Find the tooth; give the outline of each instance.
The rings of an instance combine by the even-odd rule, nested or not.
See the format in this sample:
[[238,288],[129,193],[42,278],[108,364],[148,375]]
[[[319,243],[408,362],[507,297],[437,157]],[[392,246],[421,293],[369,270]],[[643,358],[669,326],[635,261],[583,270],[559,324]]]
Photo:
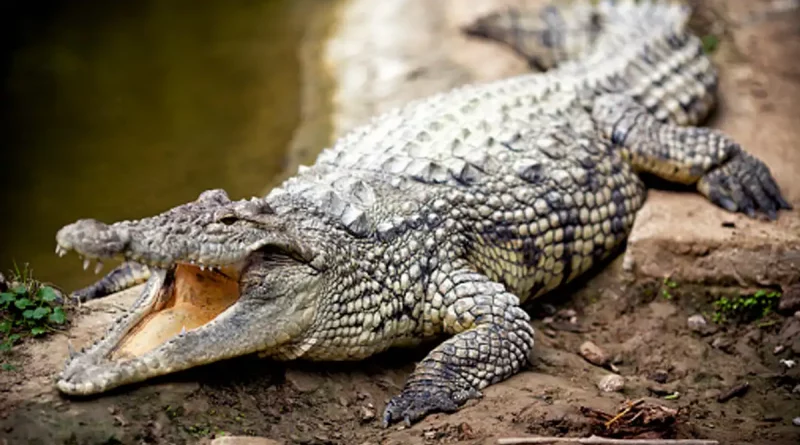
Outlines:
[[182,328],[181,333],[180,331],[180,335],[182,335],[186,334],[186,331],[185,324]]
[[101,261],[98,261],[94,269],[94,273],[97,274],[102,270],[104,265],[103,264]]
[[83,264],[83,269],[86,270],[87,270],[90,264],[90,260],[87,258],[88,259],[84,259]]

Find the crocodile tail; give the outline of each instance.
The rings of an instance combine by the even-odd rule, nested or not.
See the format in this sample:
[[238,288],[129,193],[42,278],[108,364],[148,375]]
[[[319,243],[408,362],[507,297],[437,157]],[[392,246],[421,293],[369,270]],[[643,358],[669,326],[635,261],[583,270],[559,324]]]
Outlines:
[[592,93],[626,93],[647,108],[661,121],[669,121],[682,125],[694,125],[705,118],[714,106],[714,95],[717,84],[717,72],[703,52],[702,42],[686,30],[692,8],[681,2],[669,0],[573,0],[555,2],[547,6],[530,9],[523,7],[506,9],[483,16],[463,29],[468,34],[500,42],[524,57],[532,68],[544,71],[557,69],[564,74],[581,76]]
[[592,52],[608,33],[627,34],[629,38],[646,37],[635,35],[643,31],[649,33],[656,27],[666,25],[672,28],[683,28],[691,12],[688,6],[673,1],[643,0],[572,0],[555,2],[543,7],[529,8],[525,6],[509,8],[494,12],[482,17],[462,29],[469,35],[486,38],[505,44],[527,60],[532,69],[547,71],[570,61],[579,60]]
[[596,7],[588,1],[575,2],[567,4],[552,4],[541,8],[531,9],[524,7],[512,7],[491,13],[478,19],[463,29],[467,34],[496,41],[506,45],[526,59],[532,69],[546,71],[556,67],[566,61],[579,59],[583,54],[591,50],[603,29],[602,18]]

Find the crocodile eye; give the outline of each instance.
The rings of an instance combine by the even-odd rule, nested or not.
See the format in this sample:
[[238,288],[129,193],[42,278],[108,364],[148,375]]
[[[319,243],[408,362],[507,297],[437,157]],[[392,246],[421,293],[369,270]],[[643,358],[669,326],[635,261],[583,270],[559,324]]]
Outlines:
[[236,216],[231,215],[227,215],[218,219],[218,222],[223,224],[226,225],[231,225],[235,223],[238,219]]

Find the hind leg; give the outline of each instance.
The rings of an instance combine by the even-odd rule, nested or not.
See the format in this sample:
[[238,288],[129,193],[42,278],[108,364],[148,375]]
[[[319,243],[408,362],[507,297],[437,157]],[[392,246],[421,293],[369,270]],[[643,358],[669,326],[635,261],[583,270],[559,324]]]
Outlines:
[[686,127],[661,122],[644,107],[625,95],[606,95],[596,99],[592,116],[601,133],[614,144],[620,147],[623,156],[629,160],[636,170],[650,173],[669,181],[696,186],[699,192],[715,204],[732,212],[741,212],[753,217],[758,210],[773,220],[777,218],[777,210],[791,209],[790,204],[785,200],[768,167],[761,161],[745,151],[735,142],[719,131],[702,127]]

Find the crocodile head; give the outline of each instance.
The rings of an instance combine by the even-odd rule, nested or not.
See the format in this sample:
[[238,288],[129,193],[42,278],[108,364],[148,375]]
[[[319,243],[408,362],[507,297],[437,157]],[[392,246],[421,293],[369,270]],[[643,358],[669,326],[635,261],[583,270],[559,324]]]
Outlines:
[[324,231],[315,229],[312,221],[301,218],[278,217],[263,199],[231,201],[223,190],[211,190],[201,194],[197,200],[174,208],[154,217],[108,225],[94,220],[80,220],[61,229],[56,236],[58,253],[74,251],[88,260],[121,258],[151,266],[152,274],[130,312],[119,318],[100,341],[78,354],[72,353],[56,385],[66,394],[90,394],[102,392],[118,386],[224,359],[256,352],[273,353],[300,341],[313,320],[321,287],[325,280],[325,261],[311,246],[320,245]]

